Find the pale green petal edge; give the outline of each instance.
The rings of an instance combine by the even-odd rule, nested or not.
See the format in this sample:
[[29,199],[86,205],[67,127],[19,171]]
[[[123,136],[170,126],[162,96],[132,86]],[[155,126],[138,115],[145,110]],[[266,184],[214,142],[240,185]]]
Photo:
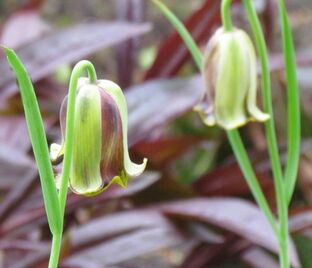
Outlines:
[[242,46],[245,46],[246,50],[246,51],[250,56],[250,71],[251,81],[250,86],[248,91],[247,102],[247,109],[250,116],[250,120],[253,121],[258,121],[262,122],[266,121],[270,119],[270,115],[263,112],[257,107],[257,69],[256,71],[257,62],[256,64],[257,59],[256,52],[252,42],[248,35],[244,31],[240,30],[237,30],[238,39]]
[[124,166],[126,174],[130,177],[135,177],[141,175],[145,169],[147,164],[147,160],[145,157],[142,164],[136,164],[132,162],[129,155],[128,146],[128,136],[127,138],[128,130],[128,116],[127,105],[126,100],[122,91],[120,87],[115,83],[109,80],[98,80],[97,84],[102,88],[113,98],[117,105],[119,109],[121,117],[122,125],[123,138],[124,158]]
[[96,191],[83,193],[84,196],[90,197],[95,196],[101,193],[110,187],[111,185],[116,184],[117,184],[124,188],[127,187],[128,183],[127,175],[123,174],[119,175],[121,176],[115,176],[109,183],[109,184],[103,187],[103,186]]
[[[121,176],[116,176],[110,181],[108,185],[105,186],[100,188],[96,191],[91,192],[79,193],[82,195],[90,197],[93,196],[97,195],[101,193],[111,186],[111,185],[116,183],[117,184],[124,188],[127,187],[128,183],[127,175],[122,171],[123,172],[119,175]],[[64,155],[64,144],[60,145],[55,143],[52,143],[50,147],[50,158],[52,162],[56,162],[58,159]],[[60,174],[55,175],[55,184],[57,189],[59,190],[60,188]],[[68,187],[70,187],[70,184],[68,184]]]

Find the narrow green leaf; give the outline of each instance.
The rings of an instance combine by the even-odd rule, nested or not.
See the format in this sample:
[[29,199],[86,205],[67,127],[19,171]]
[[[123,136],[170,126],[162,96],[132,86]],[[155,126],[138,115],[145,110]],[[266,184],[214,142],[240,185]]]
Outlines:
[[162,13],[170,22],[178,32],[183,40],[185,44],[188,48],[195,62],[201,71],[202,63],[202,54],[200,50],[192,37],[188,31],[180,20],[162,3],[158,0],[152,0],[153,2],[159,9]]
[[53,172],[49,156],[48,146],[45,132],[38,104],[34,89],[32,83],[28,74],[20,59],[13,50],[5,47],[2,47],[7,57],[9,63],[16,75],[17,80],[22,98],[23,105],[29,134],[33,149],[34,154],[38,167],[44,201],[46,211],[50,229],[53,235],[61,232],[60,225],[61,221],[60,216],[60,210],[57,191],[55,185]]
[[260,22],[254,6],[253,2],[249,0],[244,0],[243,2],[247,13],[248,19],[250,23],[255,39],[260,59],[262,74],[262,81],[263,103],[265,112],[270,113],[271,120],[265,122],[266,136],[271,163],[274,181],[274,189],[275,187],[279,224],[279,232],[277,236],[279,240],[279,246],[280,250],[279,255],[281,267],[288,267],[289,262],[288,245],[288,220],[287,199],[286,190],[283,178],[283,170],[282,170],[276,133],[274,119],[272,99],[270,73],[267,54],[268,55],[264,36]]
[[299,89],[298,87],[295,56],[295,52],[291,29],[289,23],[287,12],[285,6],[284,1],[279,0],[278,4],[280,16],[280,20],[282,31],[282,36],[285,66],[287,85],[288,114],[288,145],[287,158],[284,175],[285,177],[285,184],[288,204],[291,201],[297,178],[300,150],[301,127],[300,120],[300,106]]
[[[243,143],[241,139],[240,134],[238,130],[234,130],[230,131],[227,131],[228,138],[230,142],[241,169],[253,195],[259,206],[262,210],[267,218],[272,227],[272,228],[276,235],[278,232],[278,227],[275,219],[261,188],[251,164],[247,153]],[[163,4],[158,0],[153,0],[153,1],[164,15],[168,18],[186,44],[192,55],[200,71],[202,66],[203,55],[193,39],[181,21]]]

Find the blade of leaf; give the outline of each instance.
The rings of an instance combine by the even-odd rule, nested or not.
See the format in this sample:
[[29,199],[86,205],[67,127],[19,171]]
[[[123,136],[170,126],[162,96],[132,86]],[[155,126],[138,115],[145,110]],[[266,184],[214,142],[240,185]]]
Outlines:
[[153,0],[153,2],[160,10],[167,19],[171,22],[174,27],[179,33],[181,37],[189,49],[189,50],[192,55],[194,60],[199,68],[201,69],[202,63],[202,58],[201,53],[197,45],[194,40],[190,34],[179,20],[172,13],[166,6],[159,1],[157,0]]
[[286,9],[285,6],[284,1],[279,1],[279,8],[280,18],[282,30],[282,34],[284,57],[287,86],[288,115],[288,145],[287,160],[284,173],[287,198],[288,203],[290,202],[294,189],[296,181],[298,170],[300,151],[300,137],[301,133],[300,118],[300,107],[299,92],[297,78],[295,54],[293,40]]
[[[143,80],[148,80],[157,77],[170,77],[178,73],[184,65],[192,58],[188,50],[178,32],[174,30],[160,43],[155,61],[146,73]],[[195,42],[199,44],[205,42],[212,33],[216,25],[220,25],[220,5],[218,1],[210,0],[206,0],[198,10],[193,13],[183,22],[186,28],[194,38]]]
[[[84,58],[101,49],[107,48],[148,32],[151,28],[149,24],[138,24],[130,23],[93,21],[95,22],[83,23],[49,34],[38,40],[18,49],[17,52],[27,69],[32,81],[36,82],[50,74],[63,64],[73,63]],[[14,79],[4,60],[0,59],[0,104],[1,108],[7,108],[7,100],[16,94],[17,90]]]
[[[278,242],[274,233],[268,221],[258,208],[254,205],[246,200],[234,198],[193,198],[187,200],[177,201],[161,204],[162,211],[167,215],[175,218],[188,220],[188,219],[206,222],[228,230],[241,236],[251,242],[276,253],[278,253]],[[290,238],[289,239],[289,252],[292,263],[294,267],[300,267],[296,250]]]
[[48,146],[43,124],[38,104],[32,83],[25,68],[20,60],[13,50],[3,47],[3,50],[7,57],[8,61],[16,75],[20,90],[29,134],[33,148],[35,158],[38,166],[42,189],[45,207],[50,228],[52,233],[60,233],[60,212],[57,192],[55,187],[53,171],[49,157]]

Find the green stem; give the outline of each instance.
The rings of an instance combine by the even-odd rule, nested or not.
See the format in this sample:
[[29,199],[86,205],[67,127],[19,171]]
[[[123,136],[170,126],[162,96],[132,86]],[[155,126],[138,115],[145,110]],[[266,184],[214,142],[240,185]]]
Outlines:
[[232,23],[231,14],[231,8],[232,0],[223,0],[221,6],[221,15],[223,27],[225,31],[231,31],[233,27]]
[[65,146],[61,180],[59,195],[60,214],[62,219],[61,226],[61,231],[60,235],[53,236],[52,246],[50,260],[49,264],[49,268],[56,268],[59,260],[59,256],[61,249],[62,236],[64,221],[64,215],[68,189],[70,169],[71,167],[73,147],[74,131],[75,109],[75,105],[76,95],[78,83],[78,79],[83,71],[87,70],[89,77],[91,83],[95,83],[97,80],[96,72],[91,62],[84,60],[76,64],[72,72],[69,85],[68,101],[66,121]]
[[276,179],[278,184],[278,188],[283,188],[282,173],[282,169],[280,163],[280,159],[274,121],[274,117],[272,103],[271,89],[270,72],[267,55],[267,51],[264,36],[262,32],[260,23],[251,1],[249,0],[244,0],[244,2],[250,24],[254,34],[256,44],[260,59],[262,72],[263,103],[263,108],[266,113],[270,114],[270,119],[265,123],[269,154],[270,154],[271,161],[273,174]]
[[[231,145],[240,165],[241,170],[242,169],[248,184],[255,199],[267,218],[272,227],[275,234],[278,235],[278,227],[275,219],[261,188],[252,168],[251,164],[241,139],[238,130],[228,131],[228,135]],[[200,50],[197,46],[194,40],[182,23],[164,4],[157,0],[152,0],[156,5],[176,29],[186,44],[196,63],[199,69],[202,70],[202,62],[203,56]],[[230,9],[230,1],[223,1],[223,13],[229,15]]]
[[249,187],[254,197],[260,208],[261,208],[272,227],[275,234],[278,235],[278,226],[265,197],[257,179],[250,162],[249,158],[242,141],[238,130],[230,130],[232,131],[227,131],[227,135],[230,142],[231,146],[238,161],[241,169],[243,173]]
[[287,199],[283,177],[278,147],[278,143],[276,137],[276,133],[275,129],[271,90],[270,72],[267,55],[267,52],[264,35],[262,31],[260,22],[253,5],[250,0],[244,0],[244,3],[248,18],[255,38],[256,44],[260,59],[262,72],[263,103],[264,111],[270,114],[270,119],[265,124],[269,155],[270,156],[275,187],[277,202],[280,230],[279,234],[280,258],[281,267],[289,267],[288,244],[288,222]]
[[78,82],[78,79],[83,71],[87,69],[89,77],[91,83],[95,83],[97,80],[96,72],[91,62],[84,60],[77,63],[72,72],[69,85],[68,103],[66,119],[66,123],[65,144],[63,165],[62,172],[60,189],[59,194],[59,199],[61,215],[64,215],[67,193],[68,186],[69,180],[69,176],[72,159],[74,133],[75,106],[76,94]]
[[287,198],[287,203],[290,203],[294,191],[298,170],[300,151],[301,126],[300,123],[300,103],[298,83],[296,71],[297,67],[296,66],[294,45],[291,31],[285,6],[284,1],[279,0],[278,4],[280,16],[280,22],[282,30],[282,35],[285,67],[286,71],[287,87],[288,113],[288,147],[287,158],[284,175]]
[[56,268],[58,267],[58,263],[60,254],[61,246],[62,237],[62,233],[58,234],[53,234],[52,243],[51,252],[49,261],[49,265],[48,268]]
[[192,37],[181,21],[175,16],[171,16],[173,15],[171,11],[162,3],[158,0],[152,0],[155,5],[160,9],[164,16],[168,19],[178,32],[180,35],[185,44],[188,48],[194,60],[197,65],[201,70],[202,62],[202,55],[200,50]]

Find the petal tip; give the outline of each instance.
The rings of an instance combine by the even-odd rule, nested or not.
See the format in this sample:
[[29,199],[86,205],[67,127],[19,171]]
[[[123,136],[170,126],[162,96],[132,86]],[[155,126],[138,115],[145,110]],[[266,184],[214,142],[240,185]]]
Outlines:
[[146,168],[147,162],[147,158],[144,158],[142,163],[140,164],[136,164],[130,161],[125,167],[126,174],[130,177],[136,177],[142,174]]
[[193,111],[198,113],[201,119],[205,125],[210,126],[214,126],[216,125],[216,121],[214,116],[212,112],[208,112],[207,110],[203,109],[203,108],[200,104],[193,107]]
[[53,165],[58,164],[62,161],[63,155],[63,146],[55,143],[52,143],[50,147],[50,159]]

